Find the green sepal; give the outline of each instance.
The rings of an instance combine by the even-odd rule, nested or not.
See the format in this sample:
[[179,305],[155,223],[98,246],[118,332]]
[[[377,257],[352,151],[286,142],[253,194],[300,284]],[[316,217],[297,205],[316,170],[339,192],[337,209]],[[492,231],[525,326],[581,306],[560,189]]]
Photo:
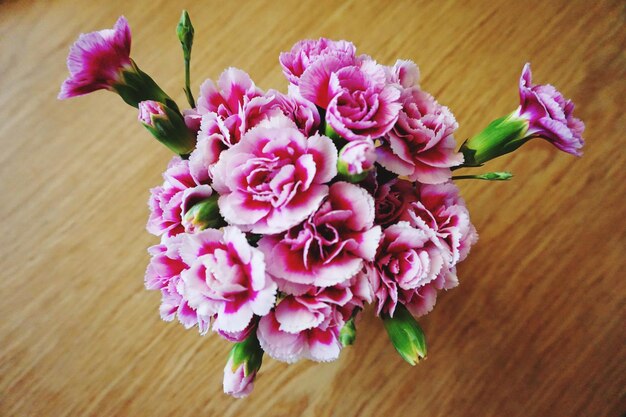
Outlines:
[[394,347],[404,360],[413,366],[421,359],[426,357],[427,352],[426,337],[418,323],[404,305],[398,302],[393,317],[386,314],[382,314],[383,324]]
[[486,162],[499,156],[512,152],[529,140],[525,135],[528,130],[528,121],[511,114],[497,119],[492,122],[481,132],[464,142],[460,149],[464,157],[463,167],[477,167],[481,166]]
[[113,91],[117,92],[126,103],[137,108],[140,101],[152,100],[160,102],[172,109],[179,112],[178,106],[157,84],[149,75],[139,69],[135,62],[131,60],[131,65],[121,71],[121,78],[118,83],[113,85]]
[[234,344],[230,352],[230,358],[232,358],[232,369],[234,373],[240,365],[245,363],[245,375],[247,376],[259,370],[261,366],[264,352],[259,343],[256,333],[253,331],[244,341]]

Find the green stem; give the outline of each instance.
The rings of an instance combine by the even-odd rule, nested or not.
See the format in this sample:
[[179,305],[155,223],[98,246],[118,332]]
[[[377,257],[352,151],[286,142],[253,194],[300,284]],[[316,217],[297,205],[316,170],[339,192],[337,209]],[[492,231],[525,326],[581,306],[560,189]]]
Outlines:
[[195,108],[195,101],[190,89],[190,57],[186,56],[184,60],[185,62],[185,89],[184,89],[186,96],[188,102],[192,108]]
[[513,174],[509,172],[490,172],[482,174],[474,175],[464,175],[452,176],[452,180],[474,179],[492,181],[505,181],[511,179],[513,176]]

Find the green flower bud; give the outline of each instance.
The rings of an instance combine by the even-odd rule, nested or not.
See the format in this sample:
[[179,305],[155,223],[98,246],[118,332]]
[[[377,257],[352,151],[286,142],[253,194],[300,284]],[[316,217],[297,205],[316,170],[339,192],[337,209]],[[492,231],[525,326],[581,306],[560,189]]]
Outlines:
[[404,305],[398,303],[393,317],[386,315],[382,316],[384,326],[392,343],[402,358],[410,364],[414,365],[421,359],[426,357],[427,349],[425,336],[421,328],[411,314]]
[[189,59],[193,43],[194,35],[194,28],[191,22],[188,12],[183,9],[181,17],[176,29],[177,35],[182,47],[184,53],[185,59]]
[[216,193],[209,197],[195,204],[184,213],[182,222],[186,230],[203,230],[209,228],[219,228],[226,225],[225,220],[221,217],[217,201],[219,197]]
[[139,112],[138,119],[155,138],[179,155],[187,155],[192,152],[195,147],[196,139],[194,135],[190,132],[185,123],[183,118],[178,111],[171,108],[161,102],[150,100],[139,102]]
[[340,331],[339,338],[341,344],[345,347],[353,344],[356,338],[356,329],[355,327],[354,318],[350,318],[344,325]]

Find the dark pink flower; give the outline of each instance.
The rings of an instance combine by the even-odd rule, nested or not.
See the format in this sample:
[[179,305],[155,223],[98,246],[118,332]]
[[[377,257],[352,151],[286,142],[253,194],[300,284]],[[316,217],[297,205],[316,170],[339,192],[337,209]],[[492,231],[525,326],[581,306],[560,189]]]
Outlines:
[[397,121],[378,149],[379,162],[387,169],[399,175],[406,176],[413,181],[418,181],[424,183],[441,183],[447,181],[451,175],[450,168],[463,163],[463,156],[455,150],[456,144],[453,134],[458,125],[452,113],[445,107],[438,104],[433,97],[417,88],[405,88],[402,93],[402,109],[399,114]]
[[529,126],[525,136],[537,136],[546,139],[559,149],[565,152],[578,156],[582,155],[581,149],[585,143],[582,137],[584,129],[584,123],[579,119],[573,116],[574,105],[572,101],[564,98],[562,94],[551,85],[532,85],[530,64],[526,64],[523,69],[519,84],[520,106],[516,112],[517,116],[529,120]]
[[188,161],[174,157],[163,175],[164,181],[163,185],[150,189],[151,195],[149,200],[150,214],[146,229],[151,233],[158,236],[162,235],[173,236],[186,230],[183,224],[183,214],[197,202],[212,196],[212,191],[211,187],[200,181],[190,172]]
[[400,91],[397,86],[387,83],[385,69],[373,61],[366,61],[359,66],[353,66],[342,68],[331,74],[330,81],[332,96],[328,105],[326,116],[326,120],[333,130],[345,139],[350,140],[369,138],[374,139],[384,136],[396,123],[401,106],[399,102]]
[[221,215],[231,224],[237,225],[247,231],[263,234],[280,233],[299,223],[316,210],[328,192],[328,185],[323,185],[336,175],[337,150],[329,138],[317,135],[307,138],[296,127],[292,121],[281,115],[247,132],[237,144],[222,153],[220,158],[213,170],[213,186],[220,195],[219,204]]
[[364,260],[373,260],[381,233],[380,226],[374,226],[374,200],[363,188],[346,182],[337,182],[331,186],[329,194],[318,209],[303,222],[280,235],[265,236],[259,243],[259,247],[272,262],[268,264],[268,273],[278,278],[295,283],[325,287],[343,282],[353,277],[362,269]]
[[112,28],[80,35],[77,41],[72,46],[67,60],[67,64],[70,75],[63,83],[58,98],[65,99],[86,94],[101,89],[112,89],[115,84],[119,83],[122,70],[131,66],[130,52],[131,44],[131,34],[126,18],[121,16]]
[[409,204],[417,200],[417,197],[414,186],[411,182],[396,178],[388,182],[378,186],[375,193],[375,223],[383,226],[387,226],[397,222],[402,218],[408,219],[407,212]]

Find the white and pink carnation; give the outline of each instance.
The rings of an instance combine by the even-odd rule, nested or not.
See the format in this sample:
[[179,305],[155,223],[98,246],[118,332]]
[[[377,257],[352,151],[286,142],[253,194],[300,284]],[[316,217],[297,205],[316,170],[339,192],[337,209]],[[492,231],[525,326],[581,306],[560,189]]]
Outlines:
[[378,149],[378,160],[384,167],[395,174],[408,177],[412,181],[435,184],[445,182],[451,178],[451,167],[459,165],[463,162],[463,156],[455,150],[456,144],[453,134],[458,125],[454,117],[447,107],[441,106],[432,96],[416,87],[403,89],[401,100],[403,106],[396,123],[382,141],[382,145]]
[[146,229],[151,233],[158,236],[162,235],[171,236],[184,232],[186,228],[183,219],[184,213],[196,203],[211,196],[214,190],[191,172],[189,161],[174,156],[163,176],[164,180],[163,184],[150,190],[151,195],[149,201],[150,214]]
[[229,226],[221,230],[209,229],[193,234],[185,234],[181,243],[181,259],[190,267],[181,272],[182,294],[189,305],[203,317],[214,317],[213,330],[226,332],[237,338],[236,334],[247,330],[255,315],[262,316],[267,314],[273,306],[275,301],[277,286],[266,273],[263,252],[249,245],[244,234],[237,227]]
[[434,304],[427,308],[420,304],[422,300],[416,292],[435,281],[441,274],[445,273],[448,263],[448,253],[434,242],[426,231],[413,227],[407,222],[400,222],[385,229],[376,259],[373,264],[374,272],[371,277],[373,289],[377,299],[377,312],[393,316],[397,303],[401,301],[410,311],[414,309],[411,304],[419,305],[421,311],[430,310]]
[[161,294],[160,316],[164,321],[171,321],[176,317],[185,328],[190,328],[197,325],[201,334],[205,334],[209,330],[210,317],[204,317],[198,314],[194,308],[189,305],[180,290],[180,274],[189,267],[181,258],[180,249],[183,233],[172,237],[164,237],[161,243],[148,249],[151,258],[145,274],[145,285],[148,290],[159,290]]
[[478,240],[477,232],[470,220],[469,212],[464,201],[460,196],[459,189],[451,182],[437,185],[421,184],[416,184],[416,200],[410,204],[402,218],[408,221],[414,226],[427,231],[438,240],[441,246],[446,248],[450,255],[450,268],[466,258],[472,245]]
[[337,182],[331,186],[327,197],[316,211],[312,213],[301,223],[282,234],[264,236],[259,243],[259,247],[272,262],[268,264],[268,273],[275,277],[298,284],[304,284],[325,287],[341,283],[355,276],[362,269],[364,261],[373,261],[381,234],[380,226],[374,226],[374,199],[362,188],[356,185],[344,182]]
[[[320,362],[334,361],[339,356],[342,346],[339,340],[339,333],[346,322],[353,314],[356,307],[362,307],[364,300],[368,300],[367,289],[363,289],[367,281],[361,277],[356,277],[339,285],[323,288],[310,286],[306,289],[302,286],[292,295],[285,296],[270,313],[260,319],[257,332],[257,336],[264,351],[277,360],[292,363],[302,359],[308,359]],[[281,289],[294,289],[292,285]]]
[[284,52],[280,54],[279,60],[285,75],[289,82],[295,85],[299,84],[300,79],[309,68],[319,61],[321,63],[330,61],[341,66],[352,65],[355,61],[355,57],[356,47],[351,42],[343,41],[335,41],[325,38],[321,38],[317,40],[303,40],[296,43],[292,48],[290,52]]
[[271,234],[283,232],[301,222],[317,209],[328,193],[328,182],[336,175],[337,151],[331,140],[325,136],[317,135],[306,137],[297,128],[293,122],[284,116],[276,117],[246,133],[239,143],[221,154],[220,158],[213,170],[213,187],[220,194],[219,205],[221,214],[228,223],[239,226],[243,230],[261,234]]
[[343,68],[331,74],[330,81],[332,96],[328,104],[326,120],[335,132],[348,141],[358,139],[371,138],[375,139],[383,136],[390,131],[398,119],[399,112],[402,107],[399,101],[401,92],[397,86],[387,83],[386,71],[384,67],[372,61],[365,61],[359,66],[352,66]]

